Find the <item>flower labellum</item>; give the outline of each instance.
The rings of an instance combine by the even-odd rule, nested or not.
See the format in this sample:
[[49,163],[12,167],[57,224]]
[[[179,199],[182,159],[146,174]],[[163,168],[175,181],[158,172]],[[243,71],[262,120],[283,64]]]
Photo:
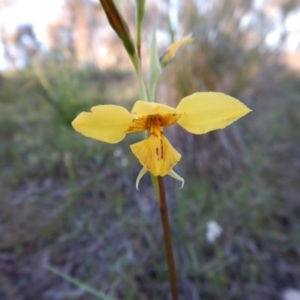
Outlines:
[[72,123],[75,130],[88,137],[105,142],[113,144],[119,142],[125,138],[126,134],[148,130],[148,138],[130,146],[133,153],[138,159],[145,170],[141,172],[142,176],[147,170],[155,176],[162,176],[169,175],[183,181],[172,169],[179,161],[181,156],[173,147],[164,134],[163,127],[167,127],[176,123],[188,131],[195,134],[203,134],[210,131],[224,128],[233,122],[250,112],[251,110],[235,98],[221,93],[211,92],[205,92],[203,93],[195,93],[182,99],[176,108],[153,102],[138,101],[135,103],[131,113],[121,106],[113,105],[100,105],[92,107],[91,112],[83,112],[78,115]]

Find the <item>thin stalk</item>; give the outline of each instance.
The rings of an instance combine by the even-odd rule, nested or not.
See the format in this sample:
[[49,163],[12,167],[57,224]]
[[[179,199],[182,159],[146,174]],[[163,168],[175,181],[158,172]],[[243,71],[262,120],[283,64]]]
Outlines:
[[137,40],[136,44],[137,42],[136,48],[137,46],[137,54],[141,65],[142,60],[141,59],[141,27],[138,26],[137,31]]
[[175,267],[173,252],[172,245],[170,229],[169,225],[167,205],[164,186],[163,177],[159,176],[157,178],[158,182],[159,194],[159,200],[160,207],[161,217],[163,228],[164,236],[166,251],[168,265],[170,281],[172,297],[173,300],[178,300],[178,294],[177,281]]
[[140,99],[138,100],[141,100],[148,101],[148,97],[145,86],[143,79],[143,77],[141,67],[139,62],[138,67],[138,68],[136,72],[138,78],[139,90]]
[[[160,176],[155,176],[151,174],[151,178],[154,190],[155,193],[159,202],[161,214],[161,218],[163,227],[164,236],[168,265],[170,281],[172,297],[173,300],[178,300],[178,294],[177,281],[175,267],[172,245],[168,216],[167,206],[163,178]],[[142,73],[141,64],[140,45],[138,45],[138,53],[139,53],[138,57],[139,61],[137,65],[136,72],[137,78],[138,76],[139,90],[140,100],[149,101],[146,89],[144,83]],[[148,137],[148,133],[144,131],[145,139]],[[155,86],[156,88],[156,81]]]
[[151,177],[151,179],[152,183],[156,198],[158,201],[159,203],[160,201],[159,198],[160,200],[159,192],[158,181],[157,176],[154,176],[154,175],[150,173]]

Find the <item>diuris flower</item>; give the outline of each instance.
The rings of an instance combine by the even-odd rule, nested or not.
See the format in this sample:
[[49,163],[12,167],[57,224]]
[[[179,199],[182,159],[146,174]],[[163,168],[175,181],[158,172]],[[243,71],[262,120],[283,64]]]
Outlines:
[[113,105],[100,105],[92,107],[91,112],[84,112],[79,114],[72,123],[75,130],[88,137],[105,142],[113,144],[121,141],[129,133],[148,130],[148,138],[140,142],[130,145],[132,152],[137,157],[144,168],[155,176],[163,176],[168,174],[174,177],[173,167],[177,164],[182,156],[176,151],[163,133],[163,127],[171,126],[176,123],[188,131],[195,134],[203,134],[213,130],[224,128],[241,117],[247,114],[251,110],[235,98],[226,95],[221,93],[208,92],[196,93],[182,99],[176,108],[153,102],[137,101],[134,105],[131,113],[121,106]]

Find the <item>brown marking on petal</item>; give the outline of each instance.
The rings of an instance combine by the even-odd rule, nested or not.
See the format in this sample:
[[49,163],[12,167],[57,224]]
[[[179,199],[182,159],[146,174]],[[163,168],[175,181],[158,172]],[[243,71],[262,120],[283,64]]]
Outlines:
[[142,117],[138,118],[134,118],[133,117],[132,122],[128,128],[125,132],[125,133],[129,133],[134,132],[146,130],[148,128],[147,123],[147,118],[145,117]]
[[163,125],[162,121],[163,123],[161,116],[158,116],[158,119],[157,117],[159,125],[162,126],[163,126],[162,123]]
[[164,157],[164,151],[163,142],[161,138],[161,158],[163,161]]
[[182,115],[175,112],[171,113],[165,114],[160,115],[161,123],[160,125],[163,127],[167,127],[172,125],[178,121],[178,120],[181,116]]
[[159,160],[159,148],[154,149],[156,150],[157,159]]

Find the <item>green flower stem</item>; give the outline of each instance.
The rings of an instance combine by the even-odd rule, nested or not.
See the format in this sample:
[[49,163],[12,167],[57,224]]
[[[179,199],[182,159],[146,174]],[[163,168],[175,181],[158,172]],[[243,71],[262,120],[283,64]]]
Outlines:
[[137,27],[136,40],[137,53],[140,63],[141,61],[141,44],[142,42],[141,35],[142,37],[141,33],[142,33],[141,29],[141,25],[140,23],[139,25],[137,21]]
[[164,236],[166,251],[168,265],[171,288],[172,298],[174,300],[178,300],[178,292],[176,275],[174,259],[172,245],[171,236],[168,217],[167,205],[164,186],[163,177],[159,176],[157,177],[159,192],[159,203],[160,207],[161,217],[163,228]]
[[151,178],[152,183],[156,198],[158,199],[158,203],[160,198],[159,193],[158,178],[159,177],[152,175],[150,172]]
[[145,0],[136,0],[136,10],[135,8],[136,14],[136,39],[137,53],[140,60],[141,62],[141,55],[142,31],[142,26],[144,17],[145,5]]
[[145,86],[143,78],[141,66],[139,61],[138,66],[138,70],[137,68],[136,73],[138,78],[139,90],[140,99],[138,100],[149,101]]

